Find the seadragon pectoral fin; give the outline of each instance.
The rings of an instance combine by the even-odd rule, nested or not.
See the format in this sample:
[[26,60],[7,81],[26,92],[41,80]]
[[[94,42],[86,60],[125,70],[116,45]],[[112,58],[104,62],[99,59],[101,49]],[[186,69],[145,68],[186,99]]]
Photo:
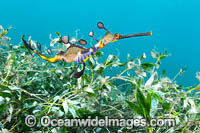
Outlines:
[[32,48],[30,43],[27,43],[25,39],[24,38],[24,34],[22,37],[22,40],[26,48],[29,49],[39,56],[43,59],[49,62],[53,63],[57,62],[61,60],[58,56],[52,57],[48,57],[42,54],[36,50]]

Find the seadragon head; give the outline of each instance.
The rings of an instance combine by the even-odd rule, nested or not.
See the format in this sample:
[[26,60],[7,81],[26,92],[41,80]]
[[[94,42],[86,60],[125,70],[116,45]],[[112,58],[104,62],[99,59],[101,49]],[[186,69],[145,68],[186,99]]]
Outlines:
[[112,33],[107,29],[105,27],[103,23],[102,22],[98,22],[97,26],[98,26],[99,29],[103,29],[107,32],[105,36],[103,38],[104,45],[105,44],[111,43],[117,41],[121,39],[133,37],[142,36],[147,36],[152,35],[152,31],[144,33],[139,33],[126,35],[122,35],[118,33],[112,34],[114,33]]

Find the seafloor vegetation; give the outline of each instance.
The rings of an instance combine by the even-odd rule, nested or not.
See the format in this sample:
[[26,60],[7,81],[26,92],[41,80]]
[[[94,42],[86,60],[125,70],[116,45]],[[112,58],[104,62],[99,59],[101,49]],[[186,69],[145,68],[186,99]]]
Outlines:
[[[144,53],[141,57],[134,59],[128,58],[126,62],[123,62],[116,56],[110,54],[104,62],[97,61],[104,52],[97,52],[95,56],[89,59],[87,63],[86,71],[82,77],[78,79],[70,78],[70,75],[74,68],[74,64],[57,63],[52,64],[42,60],[37,56],[32,55],[23,45],[14,45],[10,43],[10,38],[6,37],[9,30],[4,30],[1,25],[0,44],[1,42],[0,53],[0,132],[18,132],[33,131],[56,132],[118,132],[194,132],[200,132],[200,104],[199,94],[200,85],[185,87],[177,84],[176,77],[180,76],[185,70],[180,68],[180,72],[172,79],[168,78],[165,74],[165,70],[159,70],[162,60],[170,55],[167,52],[159,53],[153,50],[150,55],[156,60],[151,63],[145,61],[146,56]],[[34,127],[27,127],[25,124],[25,117],[31,114],[35,115],[37,120],[46,115],[52,118],[87,118],[87,116],[93,117],[98,116],[102,118],[108,116],[111,118],[145,118],[147,122],[154,118],[174,118],[176,121],[176,126],[172,127],[167,126],[159,127],[135,127],[128,129],[124,127],[42,127],[39,121]],[[107,73],[113,69],[118,69],[118,73],[113,76]],[[200,79],[200,75],[198,72],[196,78]]]

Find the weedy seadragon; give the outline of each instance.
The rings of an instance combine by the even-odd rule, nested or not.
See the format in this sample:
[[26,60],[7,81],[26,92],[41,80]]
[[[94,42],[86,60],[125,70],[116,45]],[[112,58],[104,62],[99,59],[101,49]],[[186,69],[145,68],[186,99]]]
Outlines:
[[[102,22],[98,22],[97,25],[99,29],[103,29],[107,32],[106,33],[103,38],[99,40],[95,39],[93,31],[90,32],[89,35],[91,37],[97,42],[95,45],[89,48],[87,48],[80,46],[76,44],[71,44],[73,43],[69,41],[69,36],[61,36],[59,40],[63,43],[66,44],[70,44],[70,46],[66,51],[62,51],[58,53],[53,57],[49,57],[42,54],[41,51],[41,46],[38,42],[37,45],[37,46],[40,51],[40,52],[32,48],[31,44],[24,39],[24,35],[22,36],[22,40],[26,48],[30,49],[32,51],[43,59],[49,62],[54,63],[60,61],[62,61],[68,63],[73,62],[77,62],[78,64],[75,70],[71,75],[70,77],[78,78],[82,76],[84,72],[85,68],[85,62],[92,56],[100,49],[106,47],[108,43],[110,43],[123,39],[133,37],[143,36],[147,36],[152,35],[152,31],[145,33],[139,33],[126,35],[122,35],[118,33],[114,34],[113,34],[108,30],[105,28],[103,23]],[[81,39],[78,42],[82,45],[86,45],[87,43],[85,40]],[[83,68],[81,71],[77,72],[77,69],[80,64],[83,64]],[[47,52],[51,53],[51,49]]]

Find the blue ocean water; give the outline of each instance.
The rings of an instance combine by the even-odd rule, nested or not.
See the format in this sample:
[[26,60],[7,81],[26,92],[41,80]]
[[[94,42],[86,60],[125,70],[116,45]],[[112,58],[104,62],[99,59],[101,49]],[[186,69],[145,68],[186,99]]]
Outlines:
[[113,54],[117,55],[117,48],[120,52],[119,58],[126,61],[127,53],[131,54],[131,58],[140,57],[143,52],[147,53],[147,57],[150,58],[150,52],[153,48],[157,48],[161,52],[166,50],[173,55],[169,57],[162,62],[162,69],[166,69],[167,76],[173,78],[182,67],[187,67],[187,72],[183,74],[183,76],[178,78],[178,82],[183,85],[192,85],[198,82],[195,78],[195,73],[200,71],[199,51],[200,47],[200,1],[196,0],[155,0],[151,1],[147,0],[125,0],[127,1],[113,0],[90,1],[82,0],[22,0],[8,0],[4,1],[2,0],[0,8],[1,15],[0,18],[0,24],[6,27],[12,25],[13,27],[8,36],[12,37],[12,43],[18,45],[21,40],[21,35],[24,34],[27,36],[31,35],[33,40],[37,40],[42,44],[50,44],[49,35],[59,31],[63,35],[75,36],[75,29],[80,29],[79,36],[87,40],[91,40],[88,36],[89,31],[94,29],[94,35],[97,37],[103,36],[105,32],[97,28],[96,24],[100,21],[104,22],[107,29],[114,33],[118,32],[122,34],[127,34],[153,31],[153,37],[142,37],[125,39],[112,44],[103,49],[105,58],[108,54]]

